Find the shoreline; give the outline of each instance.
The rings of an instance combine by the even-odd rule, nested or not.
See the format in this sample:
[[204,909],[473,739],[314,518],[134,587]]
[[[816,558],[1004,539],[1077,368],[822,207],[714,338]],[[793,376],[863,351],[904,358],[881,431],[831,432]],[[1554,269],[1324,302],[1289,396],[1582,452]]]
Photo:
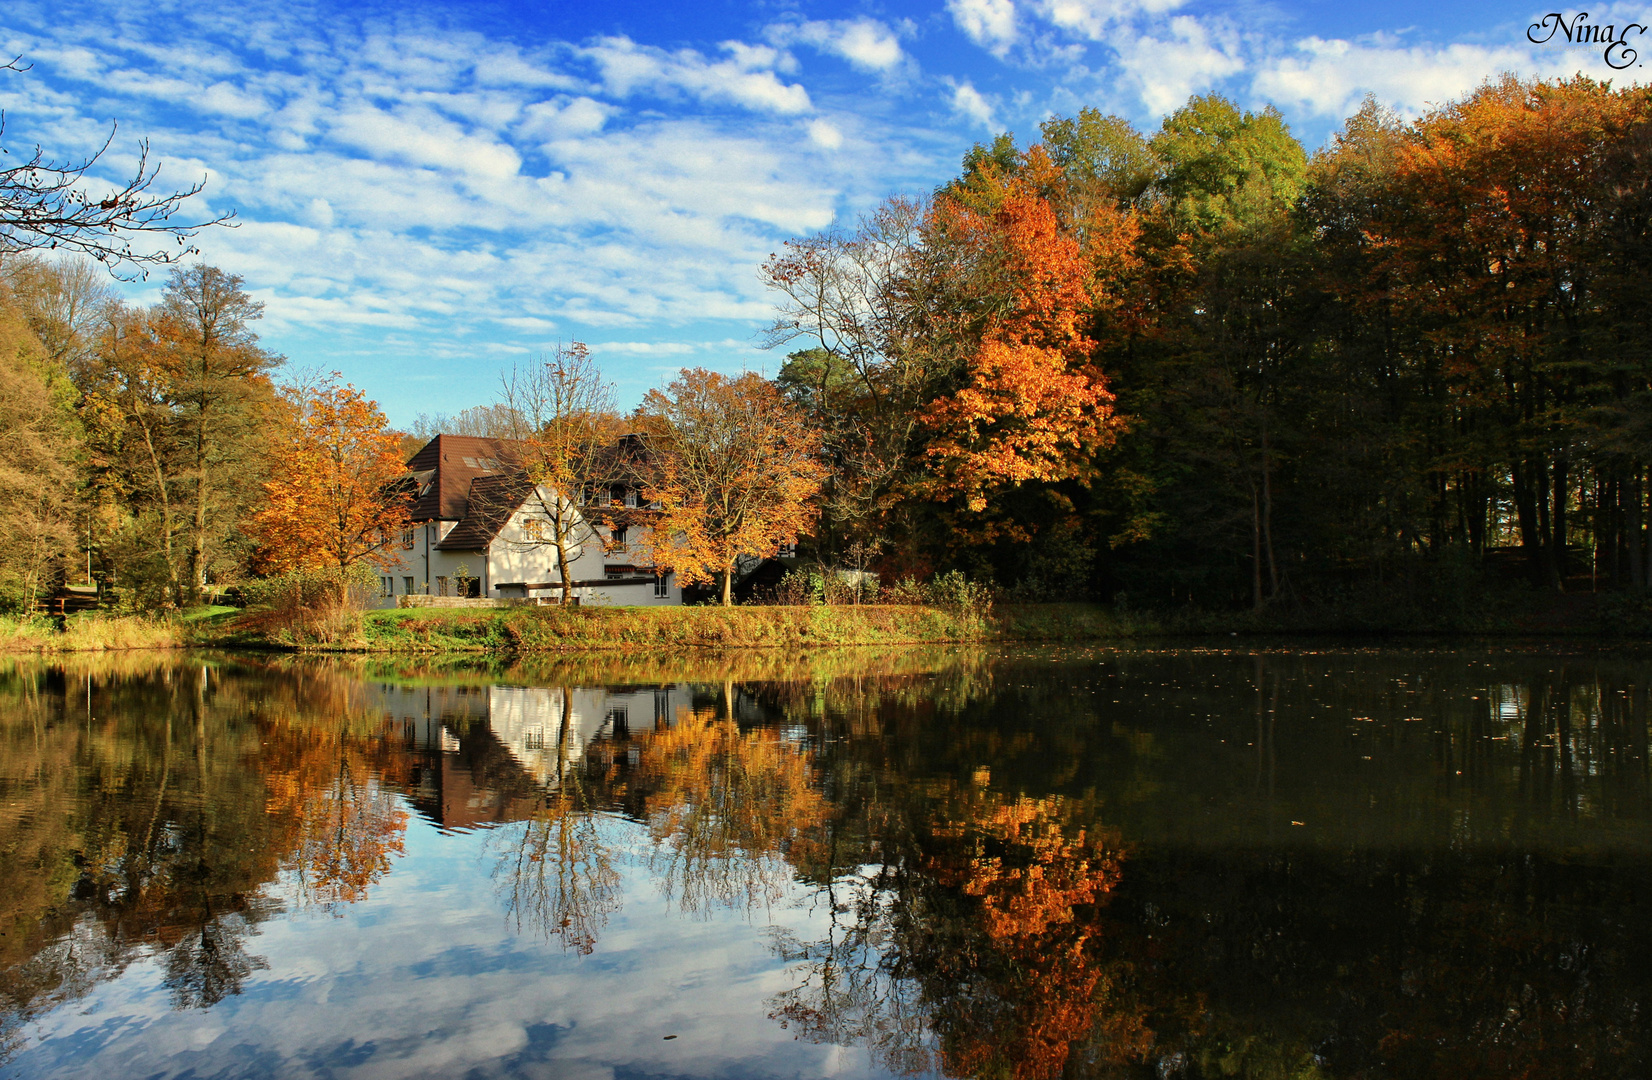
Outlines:
[[899,646],[1126,642],[1152,638],[1368,638],[1414,639],[1558,638],[1616,643],[1644,642],[1652,633],[1635,620],[1606,619],[1604,611],[1585,619],[1554,620],[1539,606],[1454,621],[1417,620],[1406,625],[1356,612],[1133,612],[1097,604],[1003,604],[990,611],[908,605],[578,608],[408,608],[358,613],[336,628],[299,623],[269,611],[222,613],[209,618],[89,615],[70,617],[59,630],[49,619],[0,626],[0,656],[196,648],[297,653],[375,655],[554,655],[572,653],[648,654],[674,650],[738,651]]

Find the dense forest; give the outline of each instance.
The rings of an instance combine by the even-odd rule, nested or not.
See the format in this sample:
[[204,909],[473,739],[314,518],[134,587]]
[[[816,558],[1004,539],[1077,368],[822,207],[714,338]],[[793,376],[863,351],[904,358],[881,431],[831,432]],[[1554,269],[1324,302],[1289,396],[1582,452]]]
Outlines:
[[[888,580],[960,570],[1018,600],[1095,598],[1133,607],[1286,609],[1378,604],[1396,611],[1510,591],[1645,590],[1652,581],[1652,364],[1645,333],[1652,252],[1652,91],[1589,81],[1523,82],[1509,76],[1408,122],[1370,99],[1323,150],[1309,154],[1273,108],[1250,112],[1218,96],[1195,97],[1149,134],[1094,109],[1046,121],[1030,146],[1007,134],[969,151],[958,176],[925,198],[893,198],[852,226],[787,242],[760,271],[777,305],[764,342],[788,357],[764,397],[783,394],[813,453],[800,554],[825,566],[872,566]],[[15,541],[0,552],[0,591],[14,610],[62,578],[117,583],[131,608],[188,607],[214,588],[269,572],[268,486],[303,455],[303,419],[326,394],[344,395],[357,427],[392,437],[376,407],[324,378],[274,383],[281,362],[253,333],[261,310],[239,278],[203,264],[173,269],[160,302],[147,310],[120,302],[93,265],[16,252],[0,260],[0,495]],[[641,431],[683,403],[655,393],[629,424]],[[517,417],[503,400],[454,419],[488,428]],[[732,403],[751,378],[716,383]],[[670,394],[714,377],[685,372]]]
[[818,543],[837,551],[852,537],[883,542],[887,558],[916,570],[955,564],[1034,600],[1087,594],[1150,605],[1314,604],[1516,581],[1552,591],[1589,583],[1644,589],[1652,553],[1646,534],[1652,440],[1646,324],[1651,196],[1648,90],[1503,79],[1408,123],[1370,99],[1321,152],[1308,155],[1273,109],[1249,113],[1218,97],[1195,97],[1150,135],[1093,110],[1043,123],[1040,141],[1021,149],[1009,134],[971,150],[958,177],[925,202],[892,199],[852,230],[792,241],[764,270],[781,303],[769,340],[794,349],[780,379],[827,433],[833,464]]

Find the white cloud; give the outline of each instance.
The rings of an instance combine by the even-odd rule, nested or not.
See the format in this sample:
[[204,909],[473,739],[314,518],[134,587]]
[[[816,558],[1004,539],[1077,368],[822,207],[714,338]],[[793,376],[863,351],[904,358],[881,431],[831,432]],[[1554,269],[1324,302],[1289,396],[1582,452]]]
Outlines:
[[823,52],[841,57],[858,69],[877,72],[888,72],[898,68],[908,59],[901,46],[897,34],[887,24],[868,18],[859,18],[852,20],[817,21],[777,24],[768,28],[767,35],[771,41],[781,45],[804,44]]
[[1187,0],[1032,0],[1031,9],[1060,30],[1094,40],[1103,40],[1109,31],[1140,17],[1158,15],[1181,7]]
[[515,133],[518,138],[537,139],[553,139],[562,137],[590,135],[600,131],[612,115],[619,111],[616,107],[586,97],[534,103],[523,110],[523,118]]
[[701,101],[732,104],[758,111],[791,114],[806,112],[812,108],[808,93],[800,84],[784,84],[775,72],[790,67],[789,57],[772,48],[725,41],[722,46],[729,59],[715,62],[688,48],[674,52],[637,44],[625,37],[609,37],[581,51],[601,69],[605,90],[623,99],[643,90],[665,95],[677,90]]
[[1120,65],[1145,106],[1155,114],[1166,114],[1183,104],[1190,96],[1244,70],[1246,62],[1237,32],[1223,21],[1203,22],[1190,16],[1176,16],[1157,32],[1121,36],[1117,49]]
[[334,141],[364,151],[376,160],[435,167],[485,178],[503,178],[515,176],[521,168],[521,157],[514,149],[485,134],[470,134],[430,110],[404,110],[400,115],[359,104],[333,119],[328,130]]
[[698,343],[674,341],[620,341],[594,343],[590,346],[594,353],[646,356],[661,356],[684,355],[698,351],[703,347]]
[[1377,36],[1356,42],[1339,39],[1304,38],[1258,67],[1252,86],[1257,94],[1282,106],[1337,119],[1351,114],[1367,92],[1410,116],[1473,91],[1480,83],[1502,71],[1520,71],[1529,75],[1566,76],[1580,69],[1600,77],[1612,77],[1599,56],[1566,49],[1541,50],[1461,44],[1439,46],[1430,44],[1404,45],[1390,36]]
[[995,129],[993,109],[987,99],[968,82],[964,81],[952,86],[952,107],[960,114],[989,129]]
[[1016,10],[1012,0],[947,0],[947,8],[959,28],[975,43],[1001,56],[1017,38]]
[[810,139],[817,145],[826,150],[836,150],[841,148],[844,140],[841,131],[828,121],[821,119],[815,119],[808,124],[807,129]]

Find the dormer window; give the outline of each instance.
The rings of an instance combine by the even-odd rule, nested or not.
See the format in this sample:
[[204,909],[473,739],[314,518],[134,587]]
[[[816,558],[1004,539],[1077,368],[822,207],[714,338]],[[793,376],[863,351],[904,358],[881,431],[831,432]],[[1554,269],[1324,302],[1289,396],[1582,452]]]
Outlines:
[[624,505],[629,508],[634,508],[638,506],[638,493],[633,489],[627,489],[624,495]]

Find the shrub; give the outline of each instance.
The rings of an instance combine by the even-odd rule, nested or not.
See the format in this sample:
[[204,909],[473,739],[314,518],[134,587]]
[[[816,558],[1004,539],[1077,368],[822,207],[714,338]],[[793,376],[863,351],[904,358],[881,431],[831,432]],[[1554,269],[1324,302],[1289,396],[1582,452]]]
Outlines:
[[962,571],[955,570],[936,576],[925,589],[927,602],[940,606],[954,607],[975,615],[984,616],[991,612],[993,601],[993,592],[990,586],[984,583],[970,581]]
[[925,585],[908,575],[893,583],[882,590],[881,601],[886,604],[897,605],[921,605],[929,602]]
[[248,584],[244,591],[248,602],[267,608],[274,624],[272,637],[294,644],[333,644],[360,633],[362,615],[378,583],[372,568],[364,563],[347,568],[300,569]]

